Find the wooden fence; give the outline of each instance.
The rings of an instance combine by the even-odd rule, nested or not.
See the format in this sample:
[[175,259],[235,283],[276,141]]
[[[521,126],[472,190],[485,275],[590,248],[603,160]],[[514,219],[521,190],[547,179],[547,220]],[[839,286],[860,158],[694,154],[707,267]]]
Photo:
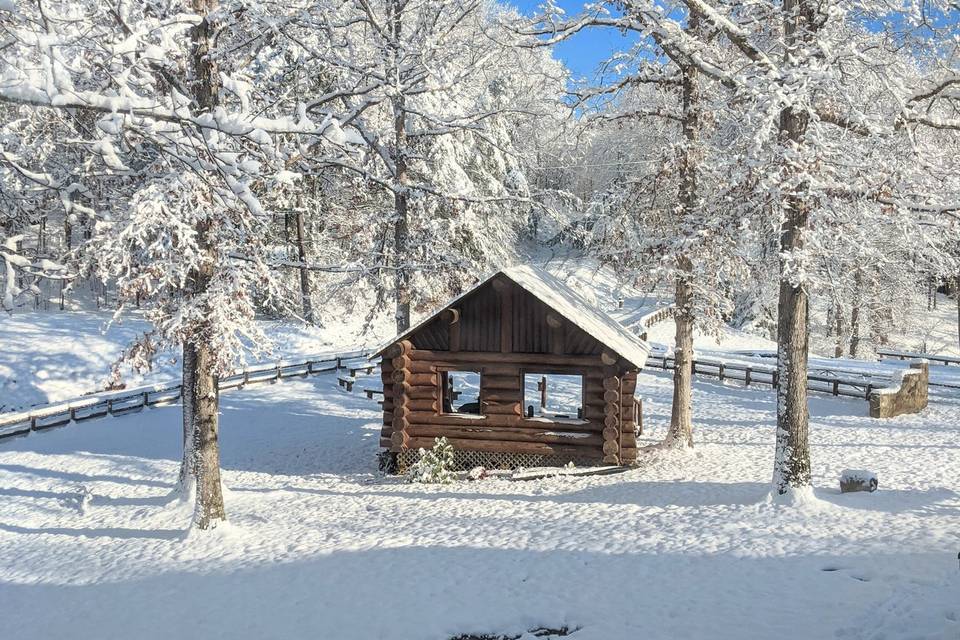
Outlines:
[[902,351],[891,349],[881,348],[877,348],[876,352],[880,359],[887,358],[896,358],[900,360],[911,359],[925,359],[931,362],[941,363],[944,365],[960,365],[960,357],[932,354],[917,352]]
[[[114,392],[92,394],[75,399],[34,408],[27,411],[9,414],[0,414],[0,438],[8,437],[110,415],[116,416],[139,411],[144,408],[174,404],[180,400],[181,383],[146,386]],[[251,368],[245,368],[219,380],[218,384],[221,391],[239,388],[252,384],[277,381],[286,378],[307,376],[341,369],[346,361],[368,357],[372,352],[368,350],[355,350],[338,354],[321,354],[296,362],[283,361]]]
[[[825,370],[820,373],[816,371],[807,375],[807,388],[812,391],[868,400],[872,391],[889,386],[890,378],[871,375],[857,378],[851,377],[842,377]],[[778,372],[776,368],[737,363],[703,360],[692,360],[692,371],[693,375],[704,375],[716,377],[722,381],[727,379],[741,381],[748,387],[752,384],[766,385],[776,389],[779,385]],[[651,354],[646,362],[648,366],[669,370],[674,369],[674,360],[672,356]]]
[[669,305],[646,315],[641,318],[640,323],[642,330],[640,334],[640,339],[647,340],[648,334],[648,329],[661,322],[674,317],[676,309],[675,305]]

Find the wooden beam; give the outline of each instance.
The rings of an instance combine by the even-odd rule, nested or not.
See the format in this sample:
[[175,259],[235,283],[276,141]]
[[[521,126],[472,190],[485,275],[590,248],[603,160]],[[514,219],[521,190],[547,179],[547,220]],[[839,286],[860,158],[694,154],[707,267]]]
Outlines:
[[471,364],[475,365],[515,363],[519,365],[538,365],[576,368],[580,372],[601,377],[600,369],[602,365],[599,357],[595,355],[564,355],[529,353],[503,353],[479,351],[462,351],[455,353],[444,351],[417,349],[411,353],[411,359],[415,361],[429,361],[438,366],[459,366],[463,364]]

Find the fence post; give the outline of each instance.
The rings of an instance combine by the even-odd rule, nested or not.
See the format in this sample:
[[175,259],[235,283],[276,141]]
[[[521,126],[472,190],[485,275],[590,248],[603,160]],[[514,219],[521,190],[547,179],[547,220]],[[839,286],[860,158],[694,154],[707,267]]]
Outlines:
[[721,381],[724,380],[724,364],[720,362],[719,367],[719,378]]
[[833,382],[833,395],[835,396],[839,396],[839,381],[835,380]]
[[751,369],[748,365],[745,369],[745,386],[748,388],[751,382]]
[[779,371],[775,369],[772,373],[772,387],[774,388],[778,388],[779,386]]

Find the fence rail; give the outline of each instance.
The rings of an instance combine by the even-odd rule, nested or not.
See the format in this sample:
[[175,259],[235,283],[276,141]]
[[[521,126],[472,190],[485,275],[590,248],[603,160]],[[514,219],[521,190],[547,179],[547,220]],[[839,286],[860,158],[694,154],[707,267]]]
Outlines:
[[[179,401],[182,384],[178,383],[144,386],[115,392],[97,393],[12,414],[0,414],[0,438],[4,438],[110,415],[117,416],[139,411],[145,408],[173,404]],[[369,356],[373,351],[362,349],[336,354],[320,354],[295,362],[281,360],[271,364],[244,368],[218,380],[218,386],[221,391],[239,388],[252,384],[277,381],[286,378],[307,376],[342,369],[345,362]]]
[[[823,374],[815,373],[807,375],[807,388],[812,391],[847,397],[862,398],[868,400],[872,391],[889,386],[890,378],[871,375],[857,378],[842,377],[830,374],[829,370],[823,369]],[[767,385],[776,389],[779,385],[777,368],[759,367],[747,364],[704,360],[692,360],[692,375],[704,375],[717,377],[720,381],[728,379],[742,381],[747,386],[754,384]],[[667,370],[674,370],[674,357],[666,355],[649,355],[646,365]]]
[[880,359],[886,358],[896,358],[900,360],[911,359],[925,359],[931,362],[938,362],[944,365],[952,365],[950,364],[960,365],[960,357],[925,353],[919,352],[902,351],[884,348],[877,348],[876,352]]

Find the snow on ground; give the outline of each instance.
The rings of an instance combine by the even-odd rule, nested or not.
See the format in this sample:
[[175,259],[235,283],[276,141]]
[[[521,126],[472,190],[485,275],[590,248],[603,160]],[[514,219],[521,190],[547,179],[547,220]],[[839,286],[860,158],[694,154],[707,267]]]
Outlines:
[[[757,365],[767,368],[775,367],[777,347],[775,342],[729,327],[724,327],[718,335],[708,335],[695,330],[694,347],[696,357],[707,360]],[[836,358],[813,355],[809,357],[809,374],[828,372],[841,372],[891,377],[898,371],[909,367],[910,362],[891,358],[880,361],[872,351],[864,355],[873,359]],[[675,324],[671,318],[654,325],[648,332],[648,338],[657,352],[672,350],[675,333]],[[952,385],[960,388],[960,366],[938,364],[931,361],[929,369],[931,382]],[[957,394],[955,389],[947,390],[932,388],[931,393]],[[940,353],[949,353],[948,349]]]
[[[65,400],[105,389],[113,365],[132,342],[150,326],[147,322],[134,316],[112,323],[110,313],[87,311],[29,312],[0,315],[0,412],[23,410],[31,406]],[[265,331],[276,343],[270,358],[297,357],[329,351],[336,345],[340,347],[355,340],[355,328],[341,324],[324,328],[263,320]],[[123,382],[128,386],[178,380],[180,376],[179,353],[165,352],[156,357],[153,370],[142,375],[124,369]]]
[[[542,625],[579,627],[575,640],[634,638],[732,638],[950,639],[960,638],[960,589],[956,556],[960,547],[960,404],[940,400],[921,414],[880,421],[868,419],[863,400],[814,397],[811,433],[817,503],[791,508],[766,502],[773,457],[773,393],[698,380],[695,385],[696,452],[643,457],[640,468],[618,475],[515,482],[495,479],[442,486],[408,485],[375,472],[379,419],[376,403],[338,389],[332,375],[232,391],[223,396],[222,442],[230,528],[183,537],[189,514],[167,502],[179,459],[179,414],[176,406],[76,425],[0,443],[0,597],[4,605],[4,629],[16,629],[17,638],[301,638],[443,640],[461,633],[518,633]],[[669,378],[654,372],[640,376],[648,443],[662,438],[670,409]],[[879,474],[880,490],[874,494],[839,494],[838,478],[844,468],[866,468]]]

